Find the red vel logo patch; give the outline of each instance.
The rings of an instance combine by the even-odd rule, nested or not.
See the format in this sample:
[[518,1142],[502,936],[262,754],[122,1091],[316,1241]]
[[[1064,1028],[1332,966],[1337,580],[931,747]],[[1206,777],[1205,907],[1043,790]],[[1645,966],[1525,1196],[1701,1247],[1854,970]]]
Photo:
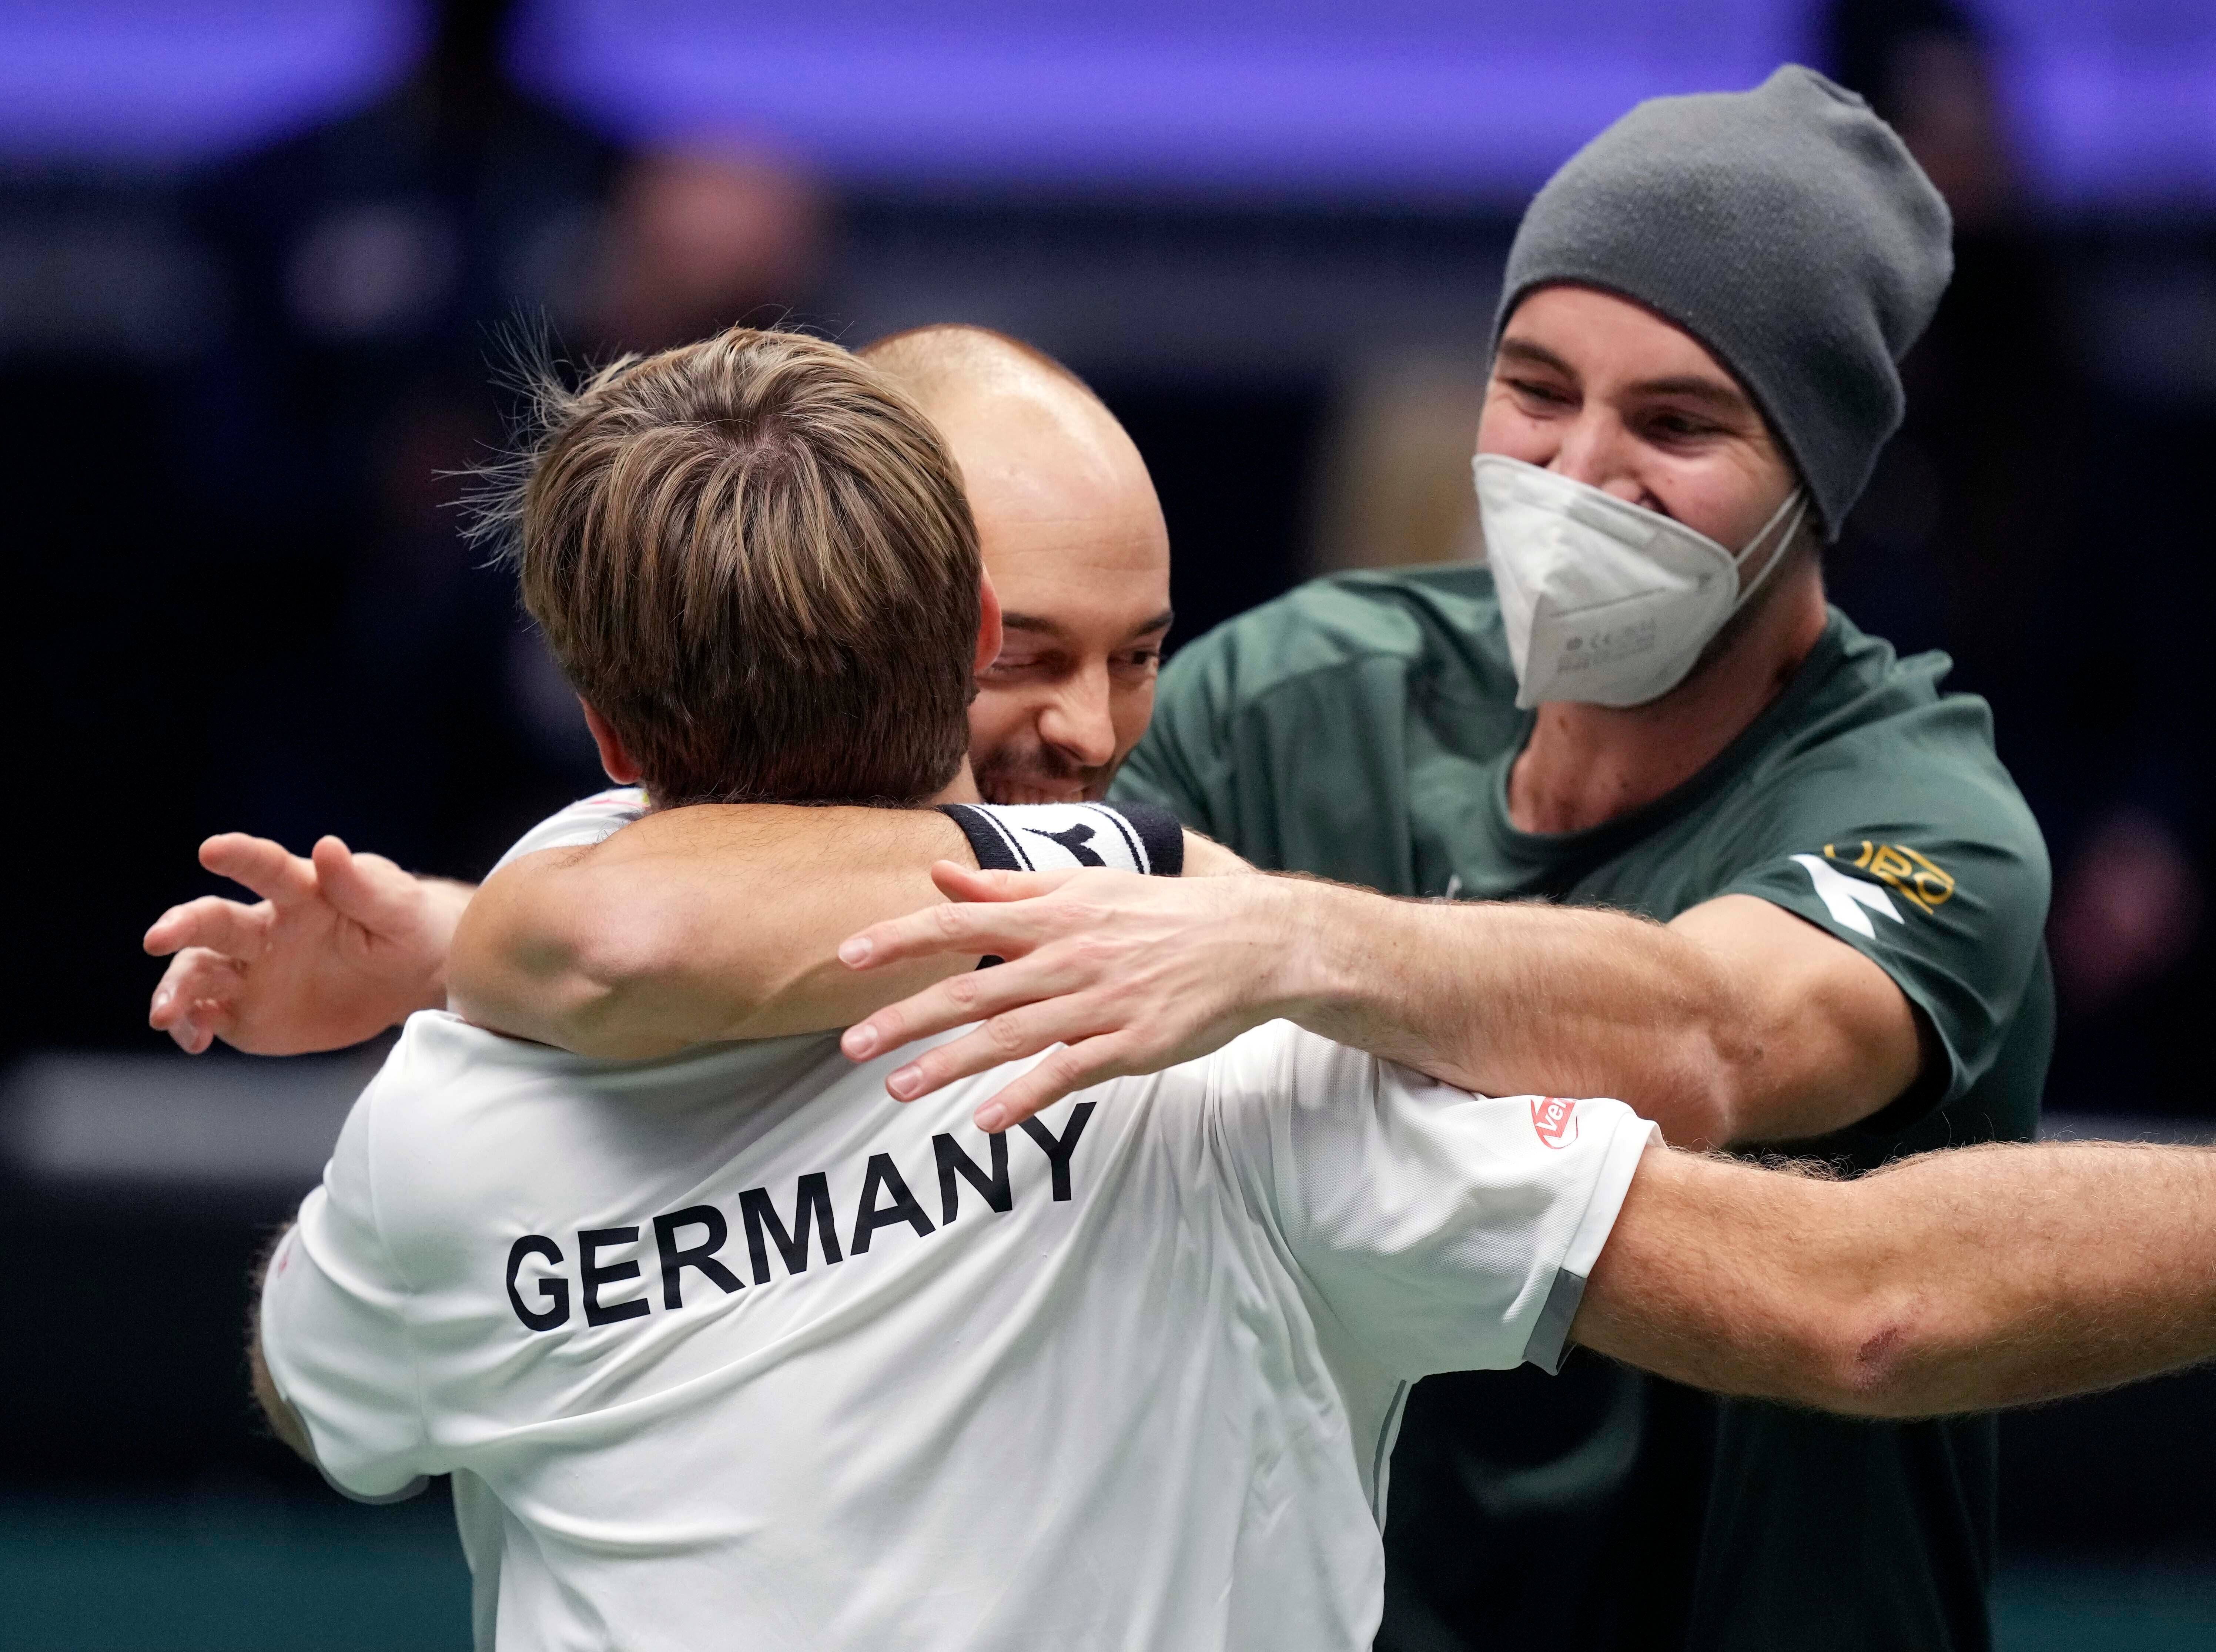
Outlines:
[[1549,1148],[1561,1148],[1576,1140],[1576,1102],[1568,1098],[1533,1096],[1530,1101],[1533,1127],[1540,1140]]

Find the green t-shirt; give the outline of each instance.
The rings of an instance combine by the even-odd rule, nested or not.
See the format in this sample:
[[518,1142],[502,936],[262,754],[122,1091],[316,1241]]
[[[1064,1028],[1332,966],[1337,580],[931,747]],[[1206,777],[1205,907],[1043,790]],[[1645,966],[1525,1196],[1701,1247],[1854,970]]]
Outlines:
[[[1823,637],[1782,695],[1708,768],[1653,805],[1585,832],[1525,834],[1506,816],[1507,771],[1528,738],[1488,572],[1459,567],[1337,577],[1305,586],[1190,644],[1164,672],[1154,726],[1118,778],[1117,795],[1158,801],[1263,866],[1315,873],[1403,895],[1547,900],[1630,910],[1664,920],[1725,893],[1753,894],[1803,918],[1874,959],[1930,1021],[1946,1066],[1880,1115],[1800,1150],[1866,1168],[1924,1147],[2034,1135],[2053,1029],[2053,992],[2043,948],[2050,871],[2039,828],[1996,755],[1985,703],[1940,691],[1944,655],[1901,659],[1833,610]],[[1584,1648],[1985,1649],[1996,1437],[1991,1419],[1872,1425],[1706,1397],[1580,1355],[1554,1380],[1528,1372],[1431,1379],[1413,1397],[1394,1461],[1386,1624],[1378,1646],[1515,1644],[1526,1635]]]

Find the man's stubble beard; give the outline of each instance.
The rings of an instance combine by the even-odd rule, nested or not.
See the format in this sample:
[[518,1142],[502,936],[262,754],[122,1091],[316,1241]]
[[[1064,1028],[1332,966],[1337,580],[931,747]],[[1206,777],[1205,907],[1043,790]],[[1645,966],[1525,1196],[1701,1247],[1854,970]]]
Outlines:
[[1074,764],[1053,747],[1034,743],[1011,743],[973,759],[973,771],[979,791],[987,801],[998,804],[1025,804],[1103,800],[1122,758],[1099,766]]

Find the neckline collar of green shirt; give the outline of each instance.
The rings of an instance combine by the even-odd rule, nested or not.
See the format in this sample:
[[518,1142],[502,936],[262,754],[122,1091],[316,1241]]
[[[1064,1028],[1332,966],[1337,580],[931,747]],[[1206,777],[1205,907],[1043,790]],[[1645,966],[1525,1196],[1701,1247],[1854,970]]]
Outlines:
[[1508,798],[1509,777],[1536,727],[1536,711],[1524,712],[1519,730],[1493,764],[1487,779],[1487,827],[1503,858],[1536,870],[1605,859],[1702,802],[1740,773],[1781,731],[1800,724],[1805,705],[1821,691],[1847,652],[1844,616],[1832,608],[1823,633],[1784,690],[1713,760],[1665,795],[1633,811],[1579,831],[1554,833],[1526,832],[1513,825]]

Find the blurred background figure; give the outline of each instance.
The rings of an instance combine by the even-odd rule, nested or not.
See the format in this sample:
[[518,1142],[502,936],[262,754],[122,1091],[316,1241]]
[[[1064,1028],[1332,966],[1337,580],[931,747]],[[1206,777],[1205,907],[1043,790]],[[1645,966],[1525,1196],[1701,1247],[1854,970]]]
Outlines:
[[492,386],[505,350],[542,329],[582,359],[675,344],[742,318],[805,316],[828,224],[813,181],[766,148],[697,137],[689,148],[627,151],[515,85],[505,62],[513,8],[492,0],[453,0],[435,12],[425,58],[402,85],[366,109],[227,166],[201,192],[211,239],[237,284],[232,327],[216,354],[243,421],[210,423],[206,470],[231,482],[223,515],[258,521],[262,636],[282,640],[240,672],[223,721],[252,770],[237,777],[255,813],[289,841],[328,830],[384,844],[405,864],[480,863],[500,851],[536,808],[593,786],[598,770],[572,697],[518,613],[508,575],[480,566],[460,539],[455,505],[469,471],[498,456],[513,412]]
[[[1501,260],[1524,201],[1575,147],[1644,95],[1752,85],[1788,58],[1825,65],[1893,120],[1953,206],[1959,273],[1907,368],[1910,418],[1828,563],[1839,605],[1905,650],[1942,647],[1994,709],[2001,750],[2041,819],[2059,871],[2051,936],[2064,1011],[2048,1106],[2065,1131],[2216,1133],[2196,1033],[2215,966],[2207,892],[2216,863],[2205,756],[2216,702],[2199,641],[2216,550],[2196,497],[2216,427],[2216,12],[2177,0],[1608,0],[1234,3],[898,6],[887,0],[545,0],[431,5],[415,0],[82,0],[0,9],[0,458],[8,484],[9,687],[28,758],[14,836],[24,950],[0,1025],[0,1243],[28,1289],[24,1332],[0,1366],[0,1637],[27,1649],[460,1646],[467,1593],[442,1508],[346,1509],[251,1428],[235,1336],[249,1258],[317,1175],[344,1109],[378,1057],[188,1062],[146,1030],[145,923],[212,884],[192,862],[202,836],[241,828],[305,846],[329,830],[420,871],[477,879],[520,828],[599,780],[573,702],[496,575],[460,543],[454,505],[515,411],[498,372],[510,339],[545,331],[573,361],[686,341],[729,322],[789,319],[855,345],[920,322],[972,321],[1029,339],[1087,378],[1140,445],[1174,544],[1175,644],[1311,574],[1477,555],[1469,465]],[[2204,1646],[2216,1639],[2216,1381],[2189,1377],[2006,1422],[2003,1648]]]
[[1482,558],[1471,464],[1489,357],[1482,349],[1453,354],[1401,354],[1360,362],[1342,384],[1315,470],[1308,568],[1313,574]]
[[2201,1058],[2183,1007],[2205,993],[2212,967],[2201,923],[2211,856],[2205,755],[2216,694],[2193,649],[2167,645],[2160,615],[2191,613],[2211,594],[2210,537],[2196,510],[2201,464],[2187,445],[2212,434],[2207,364],[2197,408],[2170,389],[2180,376],[2164,359],[2196,344],[2103,322],[2175,259],[2161,236],[2101,247],[2107,236],[2070,236],[2030,195],[1993,29],[1952,0],[1840,0],[1825,21],[1836,71],[1894,126],[1946,197],[1954,218],[1957,273],[1934,323],[1905,365],[1909,414],[1831,562],[1834,600],[1904,650],[1944,648],[1957,662],[1954,683],[1992,702],[2002,752],[2041,818],[2059,874],[2050,934],[2062,1014],[2049,1106],[2205,1113],[2211,1103],[2193,1078]]

